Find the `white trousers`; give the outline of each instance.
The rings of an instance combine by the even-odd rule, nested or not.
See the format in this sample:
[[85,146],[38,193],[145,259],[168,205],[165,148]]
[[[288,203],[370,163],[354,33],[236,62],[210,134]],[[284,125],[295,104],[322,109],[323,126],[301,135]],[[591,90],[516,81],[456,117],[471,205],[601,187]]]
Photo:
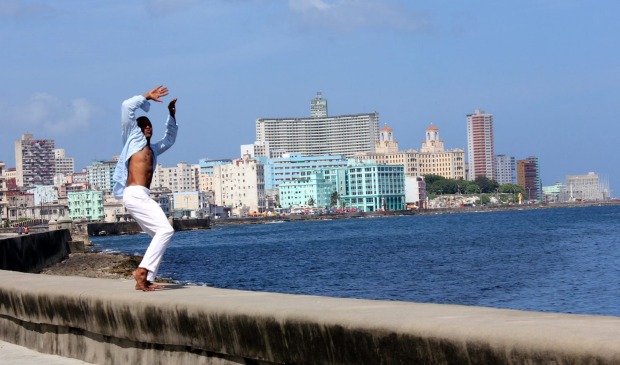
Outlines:
[[134,185],[126,187],[123,194],[123,202],[125,207],[144,232],[150,235],[152,239],[139,266],[148,270],[147,279],[152,282],[154,281],[161,261],[168,244],[173,236],[174,230],[160,206],[150,197],[150,192],[148,188]]

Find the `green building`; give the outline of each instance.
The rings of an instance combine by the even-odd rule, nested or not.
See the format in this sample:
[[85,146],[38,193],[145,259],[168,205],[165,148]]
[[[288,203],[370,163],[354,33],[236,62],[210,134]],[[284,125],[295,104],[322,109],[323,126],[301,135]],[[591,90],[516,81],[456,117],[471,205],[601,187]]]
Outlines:
[[349,164],[346,168],[346,194],[340,197],[345,203],[347,208],[355,208],[361,211],[368,212],[383,210],[405,210],[405,190],[404,165],[394,165],[378,164],[374,161],[369,160],[357,162],[359,161],[350,160]]
[[280,203],[281,207],[285,208],[306,207],[330,207],[332,193],[336,190],[336,184],[325,177],[323,172],[317,171],[312,172],[308,171],[302,171],[300,178],[295,179],[282,182],[279,187]]
[[87,191],[71,192],[68,193],[69,218],[73,220],[83,218],[85,218],[89,221],[104,220],[103,191],[91,190],[85,190]]

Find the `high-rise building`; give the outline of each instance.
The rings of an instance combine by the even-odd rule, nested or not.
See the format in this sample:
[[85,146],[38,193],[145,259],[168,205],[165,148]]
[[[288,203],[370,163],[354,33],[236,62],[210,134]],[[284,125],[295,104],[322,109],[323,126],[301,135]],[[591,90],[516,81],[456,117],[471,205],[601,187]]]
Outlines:
[[88,182],[93,190],[112,190],[114,185],[113,177],[115,168],[118,160],[110,160],[106,161],[94,161],[92,165],[86,167]]
[[65,149],[54,149],[55,158],[56,172],[58,174],[62,174],[66,176],[70,175],[74,173],[74,158],[65,156]]
[[35,140],[32,134],[23,134],[20,140],[15,141],[16,180],[17,186],[30,188],[36,185],[53,185],[56,171],[55,158],[54,152],[55,146],[54,140]]
[[[345,115],[331,117],[327,115],[327,101],[321,98],[311,100],[311,117],[305,118],[281,118],[269,119],[265,118],[256,120],[256,144],[268,143],[269,149],[285,151],[291,153],[300,153],[305,156],[315,156],[329,154],[350,157],[357,153],[364,152],[375,152],[375,142],[379,136],[379,116],[377,112],[365,114]],[[261,148],[254,151],[256,157],[274,157],[264,154],[260,154]]]
[[483,110],[476,109],[473,114],[467,114],[467,129],[468,169],[469,173],[468,180],[475,180],[476,177],[483,176],[489,179],[495,179],[494,158],[493,114],[486,114]]
[[317,94],[316,98],[311,101],[311,117],[314,118],[323,118],[328,116],[327,100],[326,102],[326,100],[322,98],[322,92],[317,92]]
[[534,156],[530,156],[525,159],[517,161],[517,184],[525,189],[528,199],[531,201],[535,200],[540,201],[542,200],[542,185],[538,158]]
[[500,184],[514,184],[516,180],[516,161],[514,157],[505,155],[504,154],[495,156],[495,167],[496,171],[495,180]]

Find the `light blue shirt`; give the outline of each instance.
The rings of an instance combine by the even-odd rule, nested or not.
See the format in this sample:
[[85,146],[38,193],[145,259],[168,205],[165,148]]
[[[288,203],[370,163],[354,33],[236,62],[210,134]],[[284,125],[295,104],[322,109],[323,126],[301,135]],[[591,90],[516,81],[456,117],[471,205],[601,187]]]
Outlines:
[[[122,116],[122,134],[123,148],[114,172],[113,179],[115,183],[113,190],[116,199],[122,199],[124,189],[127,183],[129,159],[137,152],[143,149],[148,141],[137,124],[135,112],[139,108],[146,112],[150,110],[150,104],[143,95],[138,95],[124,101],[121,108]],[[175,119],[169,115],[166,124],[166,130],[164,138],[154,143],[151,141],[150,146],[153,152],[153,171],[155,171],[158,155],[163,153],[175,143],[178,128]]]

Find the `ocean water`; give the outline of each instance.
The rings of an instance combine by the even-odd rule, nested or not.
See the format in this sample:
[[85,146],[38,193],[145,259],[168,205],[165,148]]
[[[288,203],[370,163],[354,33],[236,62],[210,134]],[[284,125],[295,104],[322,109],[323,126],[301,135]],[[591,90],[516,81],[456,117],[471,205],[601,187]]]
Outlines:
[[[620,316],[620,206],[610,206],[386,217],[274,223],[253,225],[215,226],[212,230],[176,232],[161,265],[159,275],[183,283],[233,289],[356,298],[435,303],[445,303],[540,311]],[[150,239],[145,233],[131,236],[92,237],[96,250],[143,255]]]

